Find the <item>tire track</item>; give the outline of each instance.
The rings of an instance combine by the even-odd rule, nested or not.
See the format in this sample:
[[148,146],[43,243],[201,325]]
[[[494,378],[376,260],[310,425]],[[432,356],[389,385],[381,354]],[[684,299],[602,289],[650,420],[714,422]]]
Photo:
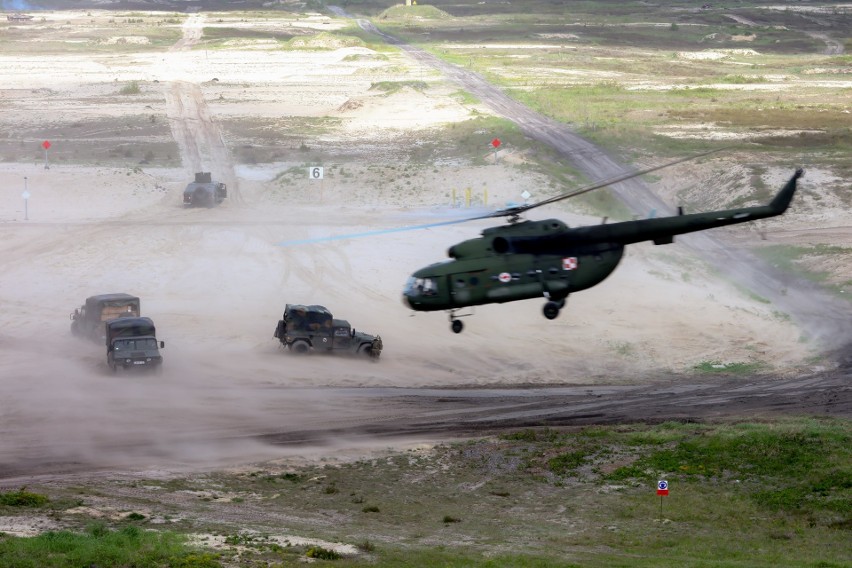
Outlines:
[[[304,447],[333,448],[340,445],[379,440],[433,440],[437,438],[491,435],[520,428],[690,421],[699,422],[746,416],[757,419],[794,415],[852,418],[852,359],[845,367],[804,377],[714,377],[674,376],[647,385],[583,385],[526,388],[510,387],[470,388],[298,388],[276,387],[265,389],[264,396],[273,412],[248,422],[232,416],[230,424],[212,428],[187,428],[171,443],[216,448],[216,459],[229,459],[230,452],[237,456],[247,441],[259,442],[275,447]],[[106,465],[97,455],[75,455],[70,447],[65,457],[49,456],[33,446],[19,459],[0,464],[0,487],[33,480],[34,471],[42,480],[51,478],[98,477],[103,470],[127,471],[161,451],[159,440],[142,437],[102,446],[104,450],[119,451],[127,463]],[[336,404],[334,414],[311,414],[310,409],[300,409],[300,401],[321,400]],[[301,413],[297,425],[282,429],[280,413],[288,408]],[[182,455],[178,460],[181,467],[188,466]]]
[[[220,128],[213,118],[199,85],[184,81],[174,81],[166,86],[164,93],[167,116],[173,137],[179,147],[184,167],[188,169],[187,179],[192,180],[195,172],[208,171],[212,173],[214,179],[222,181],[228,185],[228,200],[233,204],[239,206],[244,205],[232,159]],[[203,32],[204,14],[192,14],[183,25],[183,36],[169,51],[187,51],[200,41]]]

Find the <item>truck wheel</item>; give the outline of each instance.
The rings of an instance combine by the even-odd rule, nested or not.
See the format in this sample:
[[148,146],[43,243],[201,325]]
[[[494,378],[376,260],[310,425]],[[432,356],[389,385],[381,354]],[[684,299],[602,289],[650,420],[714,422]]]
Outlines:
[[306,341],[302,340],[297,340],[290,345],[291,352],[298,354],[303,355],[308,353],[310,349],[310,345]]
[[358,350],[358,354],[365,357],[373,357],[372,348],[372,346],[368,344],[365,344],[360,346]]

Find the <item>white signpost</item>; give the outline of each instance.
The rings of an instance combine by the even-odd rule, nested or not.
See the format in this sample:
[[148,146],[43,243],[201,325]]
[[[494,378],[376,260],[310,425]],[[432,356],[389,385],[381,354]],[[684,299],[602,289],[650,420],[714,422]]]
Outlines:
[[24,191],[22,194],[22,198],[24,199],[25,211],[25,220],[28,220],[28,200],[30,196],[30,193],[27,188],[27,177],[24,177],[25,186]]
[[320,202],[322,202],[323,194],[323,182],[324,170],[322,166],[312,166],[308,168],[308,176],[310,180],[320,180]]

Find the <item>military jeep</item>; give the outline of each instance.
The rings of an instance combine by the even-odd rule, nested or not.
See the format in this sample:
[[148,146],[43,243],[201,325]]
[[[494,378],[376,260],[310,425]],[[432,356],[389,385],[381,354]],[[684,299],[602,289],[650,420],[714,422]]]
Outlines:
[[359,354],[377,360],[380,356],[383,346],[380,336],[375,336],[353,329],[348,321],[334,318],[328,309],[320,305],[287,304],[282,319],[278,321],[274,334],[281,344],[295,354],[306,354],[312,351]]
[[195,175],[195,180],[187,185],[183,193],[183,204],[187,207],[212,207],[221,203],[227,196],[227,189],[226,184],[212,180],[211,172],[197,172]]

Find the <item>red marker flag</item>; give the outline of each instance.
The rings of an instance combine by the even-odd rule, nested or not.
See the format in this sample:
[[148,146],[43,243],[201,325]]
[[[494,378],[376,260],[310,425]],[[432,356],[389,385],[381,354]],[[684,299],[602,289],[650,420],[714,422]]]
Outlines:
[[666,480],[659,480],[657,484],[657,495],[664,496],[668,496],[669,492],[668,483]]

